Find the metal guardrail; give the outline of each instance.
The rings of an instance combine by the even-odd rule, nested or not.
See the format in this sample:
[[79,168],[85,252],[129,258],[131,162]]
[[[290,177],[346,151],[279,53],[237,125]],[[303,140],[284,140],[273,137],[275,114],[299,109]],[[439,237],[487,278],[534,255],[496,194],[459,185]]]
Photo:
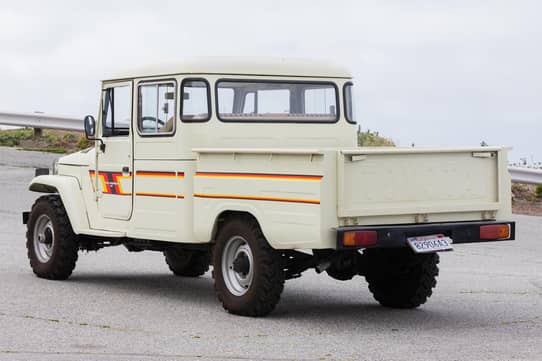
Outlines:
[[81,119],[72,118],[61,116],[46,115],[41,113],[18,113],[0,112],[0,124],[23,127],[28,127],[38,129],[57,129],[62,130],[83,131],[83,120]]
[[508,167],[511,176],[512,182],[521,183],[533,184],[542,185],[542,169],[525,168],[517,167]]
[[[0,124],[23,127],[28,127],[38,129],[53,129],[79,131],[84,131],[82,119],[71,118],[62,116],[54,116],[37,113],[16,113],[0,112]],[[542,184],[542,169],[538,169],[517,167],[508,167],[513,182],[533,184]]]

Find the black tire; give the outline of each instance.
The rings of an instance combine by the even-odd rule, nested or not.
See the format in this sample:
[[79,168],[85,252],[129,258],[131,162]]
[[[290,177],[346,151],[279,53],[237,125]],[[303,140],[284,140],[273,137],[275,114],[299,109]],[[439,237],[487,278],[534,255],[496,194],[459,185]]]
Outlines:
[[[238,315],[255,317],[268,315],[277,305],[284,287],[285,278],[282,255],[270,247],[255,220],[250,217],[239,216],[226,221],[219,231],[213,255],[213,272],[215,280],[215,291],[224,308],[229,312]],[[226,247],[235,239],[244,241],[243,246],[249,246],[253,262],[251,263],[253,278],[242,295],[237,295],[232,292],[226,283],[223,268],[223,257]],[[232,268],[225,265],[226,268]]]
[[175,275],[185,277],[198,277],[204,274],[209,270],[210,258],[209,252],[194,250],[186,250],[175,248],[171,248],[163,252],[166,262],[170,269]]
[[326,273],[332,278],[336,280],[343,281],[347,281],[352,279],[357,273],[358,272],[353,272],[349,270],[339,269],[333,265],[326,269]]
[[335,258],[330,266],[326,269],[326,273],[331,277],[337,280],[342,281],[346,281],[350,280],[359,273],[359,259],[362,255],[357,251],[347,251],[337,252]]
[[365,278],[374,297],[380,304],[387,307],[408,309],[417,307],[425,303],[432,294],[432,290],[436,285],[436,278],[439,272],[438,268],[439,258],[437,253],[423,254],[415,254],[408,248],[395,248],[393,249],[366,249],[363,254],[363,267],[365,271]]
[[[58,195],[49,195],[38,198],[32,207],[27,224],[26,242],[27,252],[31,267],[33,271],[38,277],[55,280],[63,280],[69,277],[74,269],[78,258],[78,244],[77,237],[74,233],[62,202]],[[48,259],[44,259],[34,241],[34,234],[36,230],[36,221],[47,221],[49,218],[52,232],[48,231],[48,236],[53,240],[49,244],[50,255]]]

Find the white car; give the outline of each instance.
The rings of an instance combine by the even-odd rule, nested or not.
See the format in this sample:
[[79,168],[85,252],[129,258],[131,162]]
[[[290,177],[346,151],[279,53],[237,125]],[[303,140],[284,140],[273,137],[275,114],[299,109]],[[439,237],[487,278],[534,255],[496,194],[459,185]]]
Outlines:
[[481,147],[450,149],[398,148],[358,148],[352,100],[352,78],[346,69],[316,62],[200,59],[117,75],[103,82],[98,121],[91,116],[84,118],[87,137],[95,141],[96,147],[60,158],[50,175],[37,176],[30,184],[30,191],[45,193],[22,218],[28,227],[27,244],[31,266],[38,278],[67,279],[74,269],[79,250],[93,250],[122,244],[130,251],[149,250],[163,252],[170,269],[178,276],[198,277],[212,266],[217,296],[229,313],[260,317],[271,312],[278,302],[285,282],[312,267],[342,281],[361,275],[365,277],[374,296],[384,307],[413,308],[425,303],[436,283],[438,251],[450,251],[455,243],[514,240],[515,224],[511,220],[511,190],[506,147]]

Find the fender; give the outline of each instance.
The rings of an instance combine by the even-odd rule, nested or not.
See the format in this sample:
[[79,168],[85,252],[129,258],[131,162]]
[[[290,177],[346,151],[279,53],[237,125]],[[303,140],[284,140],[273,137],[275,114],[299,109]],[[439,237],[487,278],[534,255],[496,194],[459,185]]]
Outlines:
[[[270,211],[268,206],[231,201],[225,202],[214,202],[207,199],[196,199],[194,203],[194,228],[196,239],[201,243],[206,243],[213,240],[213,235],[216,229],[218,219],[223,212],[231,211],[248,213],[254,217],[260,226],[261,230],[271,247],[275,249],[292,249],[299,248],[300,244],[309,248],[313,248],[311,244],[320,242],[320,228],[318,214],[305,216],[302,211],[295,212],[290,206],[279,211]],[[307,237],[308,241],[305,243],[300,243],[296,233],[300,229]],[[304,223],[298,222],[293,224],[287,218],[292,218],[292,214],[299,218],[304,218]]]
[[29,190],[34,192],[45,193],[55,193],[59,194],[64,205],[74,233],[79,234],[84,230],[90,229],[80,183],[76,177],[59,175],[43,175],[34,178],[29,185]]
[[228,202],[216,205],[211,208],[209,203],[204,206],[196,200],[194,203],[194,232],[199,242],[204,243],[211,242],[219,216],[226,211],[241,212],[250,214],[257,220],[263,232],[266,237],[262,216],[258,209],[252,205],[245,205],[234,202]]

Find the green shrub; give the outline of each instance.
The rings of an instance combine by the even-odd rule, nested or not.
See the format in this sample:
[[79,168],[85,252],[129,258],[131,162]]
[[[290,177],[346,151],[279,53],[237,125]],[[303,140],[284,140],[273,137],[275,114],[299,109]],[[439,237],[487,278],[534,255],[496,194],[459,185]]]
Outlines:
[[33,136],[33,130],[26,128],[24,129],[0,130],[0,146],[15,146],[19,145],[22,140],[31,139]]
[[358,129],[358,145],[367,147],[374,146],[395,146],[395,143],[390,139],[382,136],[376,131],[366,130],[368,131],[361,131],[361,129]]
[[92,141],[90,141],[83,135],[81,135],[78,140],[78,141],[76,145],[77,149],[81,150],[84,149],[91,147],[94,145]]
[[536,193],[537,198],[542,198],[542,185],[537,185],[535,191],[535,195]]

